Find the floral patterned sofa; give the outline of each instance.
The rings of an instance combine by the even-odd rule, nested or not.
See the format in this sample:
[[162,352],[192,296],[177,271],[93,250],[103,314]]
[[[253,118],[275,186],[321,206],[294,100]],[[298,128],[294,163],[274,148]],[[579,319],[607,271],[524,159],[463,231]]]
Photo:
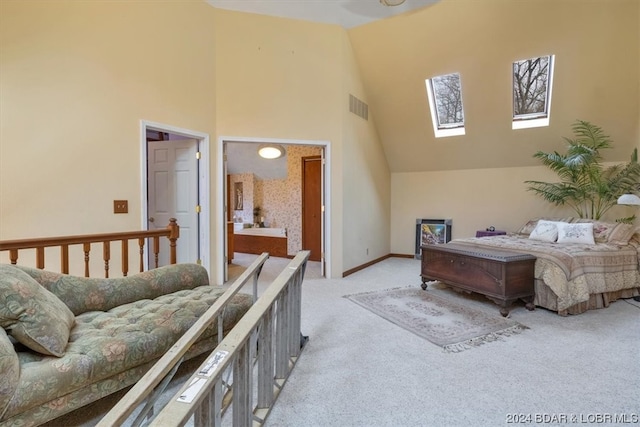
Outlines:
[[[223,288],[210,286],[207,272],[203,267],[193,264],[178,264],[159,268],[124,278],[105,279],[77,277],[12,265],[0,265],[0,387],[0,426],[29,426],[41,424],[135,383],[224,292]],[[225,332],[231,329],[252,305],[252,295],[238,293],[224,312],[223,325]],[[216,321],[190,349],[185,358],[190,358],[214,348],[218,343]]]

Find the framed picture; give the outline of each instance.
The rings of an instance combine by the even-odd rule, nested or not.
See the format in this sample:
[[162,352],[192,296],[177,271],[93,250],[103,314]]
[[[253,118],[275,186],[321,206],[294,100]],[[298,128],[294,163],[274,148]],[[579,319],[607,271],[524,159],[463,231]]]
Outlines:
[[451,240],[452,219],[416,219],[415,252],[415,259],[421,259],[421,246],[437,244],[445,244]]

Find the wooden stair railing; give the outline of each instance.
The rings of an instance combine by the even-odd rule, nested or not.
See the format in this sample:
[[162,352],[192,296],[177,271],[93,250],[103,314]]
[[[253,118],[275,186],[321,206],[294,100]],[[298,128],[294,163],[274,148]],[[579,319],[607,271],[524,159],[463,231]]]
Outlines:
[[102,243],[105,277],[109,277],[111,250],[110,242],[121,241],[121,263],[123,276],[127,276],[129,269],[129,240],[137,240],[139,251],[139,272],[144,271],[144,248],[146,239],[152,239],[153,247],[149,249],[153,251],[155,268],[158,267],[160,247],[160,237],[167,237],[169,241],[169,262],[174,265],[177,261],[176,244],[179,234],[179,227],[175,218],[171,218],[168,226],[164,229],[109,233],[50,237],[0,241],[0,252],[9,250],[9,257],[11,264],[17,264],[20,250],[36,249],[36,268],[45,269],[45,247],[60,247],[60,273],[69,274],[69,247],[73,245],[81,245],[84,253],[84,277],[90,277],[89,261],[90,262],[91,243]]

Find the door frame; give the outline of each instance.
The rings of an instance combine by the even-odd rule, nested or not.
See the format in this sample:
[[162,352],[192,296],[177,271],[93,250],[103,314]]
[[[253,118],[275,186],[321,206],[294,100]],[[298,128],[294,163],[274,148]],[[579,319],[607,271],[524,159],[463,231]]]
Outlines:
[[[141,119],[140,124],[141,172],[141,225],[143,230],[148,230],[148,194],[147,183],[148,169],[147,130],[164,132],[191,139],[198,139],[198,149],[201,153],[198,171],[198,196],[201,209],[198,224],[198,240],[201,263],[210,274],[211,270],[210,243],[210,220],[209,209],[210,205],[209,190],[209,178],[210,174],[209,153],[210,139],[208,134],[192,130]],[[145,264],[148,258],[145,253]]]
[[321,240],[324,263],[324,276],[331,279],[331,218],[330,214],[331,210],[331,146],[330,141],[281,139],[227,136],[219,136],[217,142],[217,174],[215,227],[217,231],[215,244],[217,254],[215,262],[215,280],[218,285],[223,285],[227,277],[227,266],[225,260],[225,244],[227,237],[226,197],[227,193],[226,183],[224,150],[226,143],[240,142],[256,144],[256,149],[259,144],[272,144],[318,146],[323,148],[324,170],[322,187],[323,191],[323,223]]

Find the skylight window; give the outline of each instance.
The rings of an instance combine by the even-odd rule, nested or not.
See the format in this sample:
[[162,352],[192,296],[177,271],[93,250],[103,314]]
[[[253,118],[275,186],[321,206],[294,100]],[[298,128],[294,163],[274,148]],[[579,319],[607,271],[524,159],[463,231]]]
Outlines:
[[426,80],[426,84],[435,136],[440,137],[452,136],[465,134],[460,74],[456,73],[433,77]]
[[547,126],[549,125],[554,56],[550,55],[513,62],[513,116],[512,129],[517,129]]

